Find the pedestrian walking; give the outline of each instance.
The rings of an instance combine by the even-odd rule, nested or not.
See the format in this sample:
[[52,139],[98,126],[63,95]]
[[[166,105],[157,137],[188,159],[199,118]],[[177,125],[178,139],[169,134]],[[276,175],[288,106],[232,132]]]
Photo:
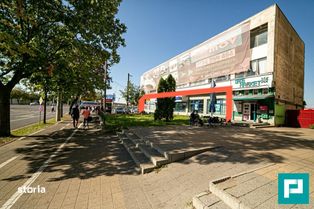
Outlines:
[[77,104],[73,107],[72,106],[71,115],[73,122],[73,127],[76,128],[78,127],[79,116],[80,116],[79,112],[79,108]]
[[87,126],[88,128],[88,124],[90,115],[90,111],[88,107],[87,106],[84,110],[83,108],[82,114],[84,118],[83,126],[86,127]]

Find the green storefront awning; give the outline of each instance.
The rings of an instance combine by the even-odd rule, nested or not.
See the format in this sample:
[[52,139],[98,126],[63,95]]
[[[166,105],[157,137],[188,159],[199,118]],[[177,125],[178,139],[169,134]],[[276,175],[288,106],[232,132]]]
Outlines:
[[243,96],[234,96],[233,99],[235,101],[240,101],[244,100],[242,101],[255,100],[261,100],[274,97],[274,95],[245,95]]

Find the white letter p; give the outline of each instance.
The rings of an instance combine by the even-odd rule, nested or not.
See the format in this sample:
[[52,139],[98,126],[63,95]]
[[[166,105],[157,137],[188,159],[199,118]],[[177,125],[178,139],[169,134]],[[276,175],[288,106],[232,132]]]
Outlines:
[[[289,198],[289,194],[291,193],[292,194],[302,194],[303,192],[303,180],[301,179],[285,179],[284,182],[284,198]],[[297,188],[291,188],[290,190],[290,185],[294,185],[292,184],[297,184]]]

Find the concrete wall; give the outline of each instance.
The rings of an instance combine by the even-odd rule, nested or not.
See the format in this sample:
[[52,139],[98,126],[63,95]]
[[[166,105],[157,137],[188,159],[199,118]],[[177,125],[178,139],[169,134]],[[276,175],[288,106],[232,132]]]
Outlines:
[[275,97],[278,104],[284,104],[286,107],[286,109],[297,109],[303,107],[304,93],[304,43],[296,32],[278,6],[276,8],[276,14],[275,37],[275,43],[276,43],[274,52],[275,52],[274,72],[275,88]]

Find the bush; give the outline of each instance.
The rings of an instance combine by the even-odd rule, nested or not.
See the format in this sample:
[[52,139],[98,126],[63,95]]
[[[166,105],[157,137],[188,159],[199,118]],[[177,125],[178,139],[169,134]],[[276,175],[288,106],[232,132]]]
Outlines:
[[312,124],[308,127],[311,129],[314,129],[314,124]]

